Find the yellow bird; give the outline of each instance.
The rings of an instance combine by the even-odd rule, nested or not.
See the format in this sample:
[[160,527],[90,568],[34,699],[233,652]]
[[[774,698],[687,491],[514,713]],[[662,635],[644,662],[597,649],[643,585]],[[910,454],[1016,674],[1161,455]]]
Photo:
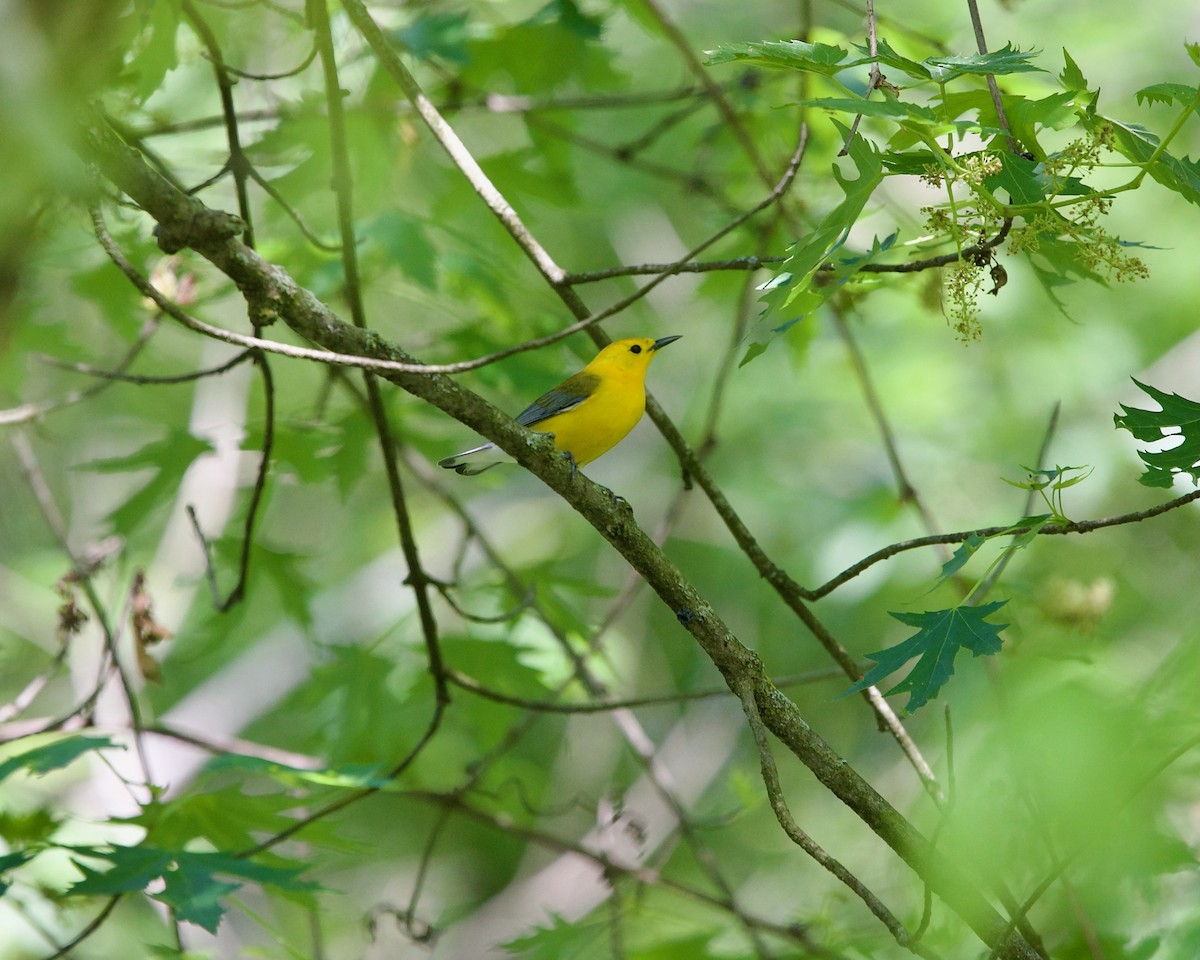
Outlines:
[[[629,433],[642,417],[645,407],[644,381],[649,364],[659,349],[681,338],[669,335],[658,339],[634,338],[616,341],[603,348],[586,367],[540,397],[516,417],[517,422],[536,431],[554,434],[556,448],[566,454],[578,468],[593,461],[612,448]],[[475,475],[511,458],[491,442],[438,461],[439,465],[463,475]]]

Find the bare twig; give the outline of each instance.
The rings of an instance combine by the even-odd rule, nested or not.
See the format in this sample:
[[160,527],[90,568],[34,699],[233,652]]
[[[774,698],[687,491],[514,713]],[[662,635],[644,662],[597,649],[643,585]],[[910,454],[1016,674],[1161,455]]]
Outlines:
[[[866,0],[866,13],[868,32],[869,55],[874,58],[878,55],[877,28],[874,5],[874,0]],[[870,67],[868,83],[862,98],[868,99],[873,91],[881,85],[883,78],[877,62],[873,62]],[[855,116],[847,135],[843,146],[838,155],[847,156],[852,143],[862,119],[862,113]]]
[[[564,703],[553,700],[532,700],[508,695],[487,687],[475,679],[457,670],[447,670],[447,678],[458,687],[491,701],[536,712],[564,714],[588,714],[608,712],[619,709],[636,709],[658,706],[676,706],[682,702],[729,696],[732,692],[725,686],[696,691],[675,692],[658,696],[600,700],[581,703]],[[844,673],[835,667],[773,678],[773,683],[781,689],[844,677]]]
[[[974,530],[932,535],[896,542],[870,554],[815,589],[804,591],[807,599],[820,599],[877,563],[906,551],[939,544],[961,543],[971,537],[988,538],[1002,534],[1020,535],[1029,531],[1030,527],[992,526]],[[1200,499],[1200,490],[1193,491],[1147,509],[1115,516],[1041,527],[1038,531],[1039,536],[1085,534],[1109,527],[1139,522],[1170,512]]]
[[[29,403],[6,410],[0,410],[0,426],[17,424],[32,421],[49,413],[91,398],[109,387],[111,382],[102,382],[84,389],[71,391],[59,399]],[[106,381],[121,379],[123,372],[132,364],[158,328],[160,318],[156,315],[149,318],[143,324],[134,343],[117,364]]]
[[[311,9],[324,80],[333,160],[333,188],[336,199],[345,280],[344,291],[355,325],[364,330],[367,326],[360,285],[356,239],[354,229],[353,186],[341,91],[327,8],[325,4],[314,4]],[[401,547],[409,571],[405,581],[412,591],[418,611],[439,713],[449,699],[437,625],[430,601],[430,580],[423,568],[396,460],[396,447],[378,381],[370,372],[363,372],[369,407],[382,454]]]
[[[1019,153],[1018,145],[1012,134],[996,78],[990,73],[985,76],[999,123],[1005,134],[1008,150],[1013,153]],[[968,7],[979,54],[987,54],[988,51],[977,0],[967,0]]]
[[119,369],[111,370],[84,363],[67,361],[45,355],[38,355],[38,359],[52,366],[105,380],[111,380],[139,385],[172,385],[191,382],[223,374],[254,356],[253,351],[245,350],[224,363],[206,369],[173,375],[143,375],[126,373]]
[[750,684],[742,684],[736,692],[740,699],[759,753],[761,772],[768,798],[776,818],[786,835],[816,862],[832,874],[863,902],[875,917],[880,920],[900,945],[922,956],[929,957],[937,956],[916,942],[896,917],[861,880],[835,858],[831,856],[797,824],[788,806],[771,749],[770,739],[756,703],[756,692]]

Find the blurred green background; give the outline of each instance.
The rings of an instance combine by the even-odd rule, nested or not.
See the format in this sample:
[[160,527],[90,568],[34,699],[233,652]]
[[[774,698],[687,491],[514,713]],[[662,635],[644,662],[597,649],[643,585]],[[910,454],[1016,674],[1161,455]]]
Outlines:
[[[192,188],[219,173],[229,153],[212,66],[195,24],[205,22],[228,65],[249,72],[232,87],[246,156],[278,197],[250,186],[257,247],[345,317],[324,90],[310,32],[302,3],[139,3],[12,3],[0,8],[0,124],[0,696],[5,757],[41,742],[25,736],[69,715],[128,744],[129,704],[104,667],[97,615],[62,647],[56,586],[73,564],[44,510],[53,502],[71,555],[106,554],[90,584],[112,624],[125,623],[133,571],[144,569],[155,618],[174,635],[158,649],[161,683],[139,678],[126,627],[118,644],[141,707],[150,779],[167,791],[148,803],[133,749],[0,783],[0,832],[9,850],[39,849],[0,899],[3,956],[45,957],[85,925],[104,901],[60,896],[79,877],[61,844],[137,843],[144,833],[194,849],[238,850],[343,792],[262,768],[216,769],[176,735],[297,766],[388,770],[415,746],[433,711],[432,684],[381,461],[358,377],[275,357],[275,446],[243,603],[216,613],[188,506],[211,541],[219,591],[232,589],[265,423],[262,384],[248,363],[219,376],[165,386],[96,380],[49,360],[113,369],[145,338],[130,372],[162,377],[217,366],[236,352],[155,316],[94,241],[85,203],[95,197],[134,266],[195,277],[194,312],[215,325],[250,331],[237,289],[193,253],[165,266],[145,216],[122,205],[75,151],[88,110],[102,109],[177,182]],[[72,957],[110,956],[132,938],[151,956],[503,957],[552,957],[808,956],[791,923],[838,957],[907,955],[847,890],[785,840],[767,804],[743,716],[733,698],[681,699],[721,682],[691,638],[587,524],[529,474],[509,466],[470,480],[434,470],[433,461],[475,442],[469,429],[385,384],[422,564],[448,591],[434,601],[447,664],[496,692],[542,702],[574,675],[569,646],[617,698],[662,698],[631,713],[532,714],[457,689],[436,737],[396,785],[308,828],[286,851],[323,889],[315,893],[246,886],[231,896],[216,935],[187,923],[178,942],[159,899],[128,897]],[[649,389],[693,444],[712,434],[707,467],[767,554],[805,586],[817,586],[875,549],[922,534],[1010,523],[1028,511],[1018,488],[1059,410],[1043,464],[1092,468],[1064,497],[1071,520],[1132,513],[1170,496],[1138,484],[1137,442],[1112,426],[1120,403],[1149,406],[1130,378],[1199,400],[1197,208],[1150,179],[1114,200],[1107,225],[1149,265],[1147,280],[1057,287],[1060,311],[1020,256],[1001,255],[1009,283],[980,302],[981,338],[961,343],[943,313],[937,271],[880,277],[806,319],[741,367],[766,270],[680,274],[603,326],[612,337],[684,335],[650,370]],[[1194,957],[1200,950],[1196,763],[1200,528],[1192,505],[1147,521],[1039,541],[1016,555],[988,596],[1007,600],[1003,652],[987,661],[962,655],[950,685],[905,725],[953,800],[939,809],[859,698],[834,699],[849,683],[838,677],[787,687],[812,727],[997,900],[1023,901],[1055,868],[1064,870],[1029,913],[1053,958]],[[472,153],[559,265],[576,272],[675,260],[768,192],[648,6],[631,3],[427,3],[371,7]],[[560,328],[573,319],[440,151],[334,3],[330,16],[347,116],[366,314],[373,329],[428,363],[469,359]],[[755,571],[648,421],[585,473],[617,493],[775,678],[830,670],[830,660]],[[1036,49],[1042,73],[1004,78],[1005,91],[1049,95],[1068,51],[1100,96],[1100,110],[1164,135],[1181,111],[1134,98],[1149,83],[1197,84],[1184,41],[1200,33],[1195,5],[1173,0],[1137,7],[1102,0],[1083,6],[1013,2],[982,9],[989,45]],[[955,604],[955,584],[928,593],[947,554],[925,547],[882,562],[814,605],[819,618],[858,661],[911,633],[889,615]],[[915,929],[923,913],[923,884],[783,750],[777,753],[795,820]],[[698,58],[723,43],[797,37],[844,45],[866,42],[860,5],[696,2],[665,8]],[[817,80],[730,64],[710,68],[775,177],[795,145],[801,97],[831,95]],[[581,336],[459,376],[459,382],[513,413],[594,354]],[[975,50],[966,3],[877,4],[879,35],[910,57]],[[808,231],[843,198],[830,172],[842,140],[824,113],[809,110],[810,144],[788,200],[793,219]],[[860,249],[898,229],[901,244],[919,238],[933,191],[896,176],[875,193],[846,248]],[[783,255],[797,236],[768,213],[706,250],[703,259]],[[898,485],[842,328],[859,348],[906,474],[934,526],[898,497]],[[987,955],[958,918],[936,903],[925,942],[938,956]],[[547,836],[655,869],[601,881]],[[663,804],[630,743],[648,742],[685,816]],[[595,312],[644,282],[626,277],[577,288]],[[228,175],[197,194],[213,208],[237,209]],[[1191,117],[1171,151],[1194,155],[1200,136]],[[966,568],[970,582],[997,553],[991,544]],[[477,817],[432,798],[458,792]],[[882,144],[887,127],[868,119],[862,133]],[[952,717],[954,774],[950,777],[945,707]],[[295,342],[280,323],[264,335]],[[563,698],[588,701],[578,681]]]

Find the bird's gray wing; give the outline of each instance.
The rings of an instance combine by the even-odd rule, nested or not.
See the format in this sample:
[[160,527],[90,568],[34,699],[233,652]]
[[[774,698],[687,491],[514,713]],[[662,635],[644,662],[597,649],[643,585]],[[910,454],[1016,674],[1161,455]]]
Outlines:
[[577,407],[593,393],[600,379],[593,374],[578,373],[544,394],[532,403],[514,419],[522,425],[528,427]]

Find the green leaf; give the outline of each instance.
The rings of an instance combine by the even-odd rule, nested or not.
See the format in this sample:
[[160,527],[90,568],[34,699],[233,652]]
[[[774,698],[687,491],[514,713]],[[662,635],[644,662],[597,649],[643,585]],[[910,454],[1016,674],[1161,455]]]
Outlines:
[[299,768],[253,756],[233,754],[224,754],[210,761],[206,768],[207,773],[230,770],[245,774],[263,775],[290,789],[307,784],[352,789],[372,788],[381,790],[394,785],[394,781],[386,776],[383,765],[365,764],[353,764],[315,769]]
[[[1074,101],[1076,95],[1068,90],[1036,100],[1031,100],[1018,96],[1004,96],[1003,102],[1011,133],[1025,148],[1039,159],[1045,159],[1046,153],[1038,142],[1037,135],[1039,128],[1061,130],[1078,123],[1077,110]],[[994,119],[995,114],[989,98],[989,108],[985,115]]]
[[217,879],[211,870],[193,854],[181,854],[177,868],[167,871],[164,876],[164,889],[153,897],[171,906],[179,920],[194,923],[215,934],[225,909],[221,903],[222,898],[240,888],[241,883]]
[[917,628],[917,633],[901,643],[887,649],[867,654],[876,663],[864,677],[838,696],[844,697],[878,683],[914,658],[919,658],[905,679],[888,691],[887,696],[903,691],[910,694],[905,710],[912,712],[936,696],[954,672],[954,660],[961,649],[968,649],[976,656],[995,654],[1001,649],[1000,633],[1008,624],[987,623],[986,618],[1008,602],[1003,600],[979,606],[964,606],[915,614],[890,612],[900,622]]
[[135,846],[114,846],[106,848],[66,847],[70,850],[85,857],[103,859],[112,863],[112,867],[104,872],[95,871],[72,857],[73,864],[85,877],[66,890],[67,895],[84,895],[107,896],[144,890],[146,886],[164,873],[171,861],[171,854],[159,848]]
[[426,12],[418,15],[412,23],[392,34],[393,39],[419,60],[429,60],[436,57],[455,64],[464,64],[468,58],[466,46],[468,17],[464,12]]
[[[1172,190],[1190,202],[1200,205],[1200,162],[1186,158],[1179,159],[1164,150],[1147,167],[1147,171],[1156,181]],[[1160,141],[1156,135],[1137,124],[1127,123],[1108,118],[1106,122],[1110,124],[1114,133],[1113,144],[1117,150],[1136,163],[1146,164],[1156,152]]]
[[63,821],[53,815],[47,807],[37,807],[27,811],[0,811],[0,837],[11,847],[16,848],[44,842],[56,831]]
[[764,66],[797,70],[832,76],[851,66],[862,64],[862,59],[847,63],[848,51],[838,46],[796,40],[737,43],[720,45],[716,50],[706,51],[708,58],[705,64],[711,66],[731,62],[746,62]]
[[[822,283],[813,282],[818,270],[845,241],[850,228],[856,221],[870,197],[883,178],[883,165],[878,151],[859,135],[850,142],[849,157],[859,176],[852,180],[834,163],[833,173],[845,195],[844,200],[829,212],[818,227],[792,248],[789,258],[782,264],[779,274],[759,287],[766,293],[759,299],[768,305],[747,335],[751,343],[762,346],[789,329],[822,304],[838,289],[845,278],[835,276]],[[771,316],[772,312],[790,308],[794,314],[783,320]],[[843,138],[849,134],[848,129],[835,121],[835,126]],[[762,350],[744,355],[742,366]]]
[[140,0],[135,4],[136,14],[143,20],[143,33],[133,44],[133,53],[125,66],[122,77],[131,85],[134,98],[141,103],[161,88],[165,76],[178,65],[176,42],[181,12],[179,0]]
[[[880,65],[894,70],[898,70],[915,79],[922,81],[930,79],[929,69],[926,65],[902,56],[894,50],[884,38],[879,38],[876,45],[877,56],[872,59]],[[868,45],[855,43],[855,47],[864,57],[855,63],[868,63],[872,61]]]
[[1102,286],[1107,284],[1106,278],[1089,267],[1081,255],[1079,243],[1055,235],[1051,230],[1039,231],[1037,245],[1024,253],[1036,277],[1054,304],[1064,316],[1068,316],[1065,305],[1054,293],[1058,287],[1069,285],[1081,278]]
[[0,854],[0,898],[4,895],[10,884],[2,878],[4,873],[17,869],[34,858],[35,852],[22,850],[10,852],[6,854]]
[[1059,81],[1065,89],[1073,93],[1089,91],[1088,83],[1077,64],[1065,48],[1063,50],[1064,68],[1059,77]]
[[898,120],[906,119],[931,124],[937,122],[937,117],[930,108],[904,101],[893,99],[869,100],[849,98],[811,98],[795,101],[799,105],[810,106],[834,112],[839,112],[854,115],[860,114],[867,117],[884,118]]
[[1083,196],[1091,194],[1092,190],[1078,178],[1053,176],[1047,173],[1044,163],[1003,151],[999,155],[1002,166],[1002,172],[985,179],[984,184],[991,191],[1006,190],[1013,205],[1036,204],[1049,197],[1064,196]]
[[[71,858],[84,877],[67,890],[68,895],[91,895],[108,896],[145,890],[149,884],[161,877],[164,883],[163,891],[151,895],[174,908],[179,919],[195,923],[214,933],[224,910],[221,899],[241,886],[246,881],[287,893],[301,893],[319,889],[318,884],[298,879],[306,865],[276,857],[269,863],[259,859],[241,858],[223,853],[164,848],[150,845],[97,847],[65,847],[81,856],[106,860],[114,865],[102,874]],[[218,875],[233,876],[235,881],[218,879]]]
[[1139,105],[1145,102],[1152,104],[1161,104],[1170,105],[1173,101],[1193,109],[1197,110],[1197,88],[1175,83],[1163,82],[1145,87],[1136,92],[1136,98]]
[[107,737],[101,737],[74,735],[32,749],[8,758],[0,763],[0,782],[18,770],[24,770],[32,775],[39,776],[66,766],[87,752],[110,748],[124,749],[123,745],[116,743]]
[[939,583],[953,575],[966,564],[966,563],[983,544],[987,542],[988,538],[977,534],[971,534],[955,551],[951,558],[942,565]]
[[[173,868],[164,873],[164,889],[153,897],[173,907],[179,919],[194,923],[214,934],[225,911],[222,899],[241,887],[241,881],[253,882],[264,888],[286,893],[303,893],[320,889],[319,884],[298,879],[305,865],[282,861],[282,865],[274,865],[215,852],[177,851],[175,855]],[[235,880],[220,879],[218,875],[239,878]]]
[[922,62],[929,69],[929,77],[942,85],[965,75],[1002,75],[1031,72],[1046,72],[1041,68],[1033,65],[1028,61],[1039,55],[1040,51],[1023,52],[1008,44],[1002,49],[984,54],[971,54],[928,58]]
[[319,584],[305,569],[306,558],[291,552],[277,551],[266,546],[261,540],[252,545],[251,561],[255,569],[265,575],[274,585],[284,613],[297,623],[307,628],[312,626],[313,617],[310,601],[319,591]]
[[468,45],[468,62],[458,78],[469,87],[493,89],[501,85],[512,86],[516,92],[544,95],[551,90],[573,85],[619,88],[625,80],[613,67],[614,54],[611,48],[598,42],[603,21],[581,14],[573,3],[564,1],[548,4],[528,19],[480,37],[470,37]]
[[1037,203],[1047,198],[1043,183],[1035,171],[1035,163],[1025,158],[1008,152],[1000,153],[1002,172],[985,180],[985,186],[994,193],[1000,188],[1008,192],[1010,203],[1018,205]]
[[594,947],[600,928],[595,918],[586,918],[582,921],[570,922],[553,912],[549,918],[541,923],[530,933],[523,934],[504,945],[508,955],[526,960],[561,960],[565,958],[591,958],[594,954]]
[[552,0],[531,17],[529,22],[555,22],[570,32],[592,42],[601,39],[603,31],[603,19],[597,16],[587,15],[581,11],[575,0]]
[[412,281],[429,290],[437,289],[437,254],[428,237],[425,224],[416,218],[396,210],[382,212],[370,220],[364,229],[364,235],[384,259],[385,264],[395,264]]
[[1194,484],[1200,485],[1200,404],[1176,394],[1166,393],[1134,379],[1134,383],[1160,405],[1161,410],[1155,411],[1121,405],[1124,414],[1114,415],[1115,427],[1130,431],[1137,440],[1144,442],[1156,442],[1168,437],[1179,437],[1181,442],[1166,449],[1154,451],[1137,451],[1146,466],[1146,472],[1138,479],[1142,484],[1153,487],[1170,488],[1177,474],[1191,476]]
[[94,460],[79,465],[77,469],[108,473],[130,472],[151,469],[156,472],[120,506],[109,515],[116,529],[126,532],[134,529],[164,503],[173,498],[181,483],[184,474],[196,458],[212,449],[206,441],[194,437],[186,429],[172,429],[164,439],[146,444],[135,452],[124,456]]

